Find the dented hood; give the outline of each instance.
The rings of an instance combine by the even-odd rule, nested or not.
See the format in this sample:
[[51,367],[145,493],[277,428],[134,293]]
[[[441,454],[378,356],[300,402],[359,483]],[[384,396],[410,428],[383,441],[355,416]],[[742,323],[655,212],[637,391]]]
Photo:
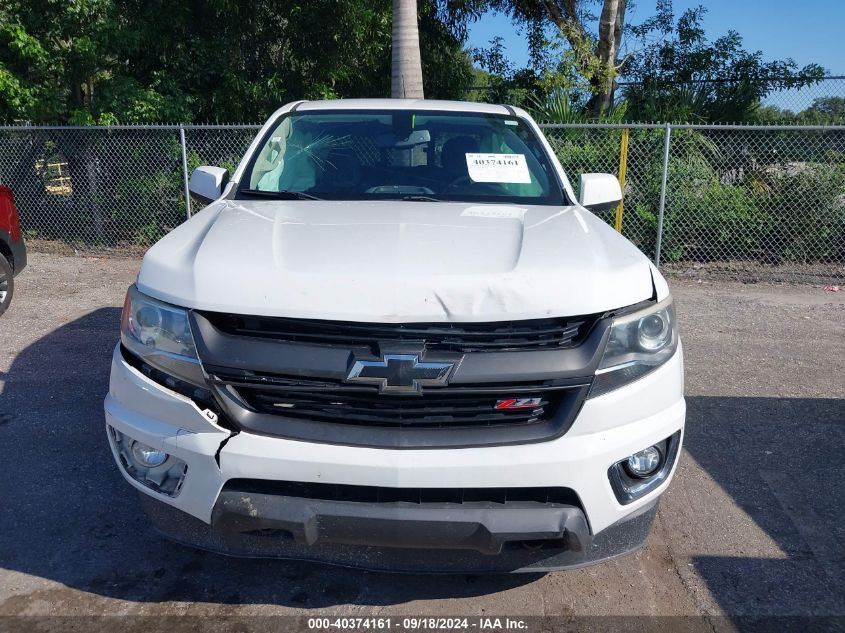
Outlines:
[[139,290],[165,301],[191,308],[244,314],[374,322],[452,321],[495,321],[596,313],[643,301],[653,295],[649,261],[631,244],[602,221],[580,207],[481,205],[465,203],[390,201],[258,201],[224,200],[214,203],[169,234],[147,252],[138,280]]

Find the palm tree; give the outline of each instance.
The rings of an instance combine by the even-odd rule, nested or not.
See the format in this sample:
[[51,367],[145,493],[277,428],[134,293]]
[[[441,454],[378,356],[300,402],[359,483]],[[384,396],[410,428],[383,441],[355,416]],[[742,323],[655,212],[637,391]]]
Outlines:
[[392,98],[409,98],[424,99],[419,42],[419,36],[417,16],[417,0],[393,0],[392,49]]

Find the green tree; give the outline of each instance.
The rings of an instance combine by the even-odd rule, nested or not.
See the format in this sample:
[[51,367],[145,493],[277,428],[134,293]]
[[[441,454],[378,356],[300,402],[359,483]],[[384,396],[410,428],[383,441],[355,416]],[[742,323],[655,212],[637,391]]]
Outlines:
[[[58,3],[48,0],[6,0],[0,4],[0,120],[24,120],[42,123],[91,123],[173,121],[258,121],[287,101],[303,99],[389,95],[392,0],[208,0],[80,0]],[[472,80],[471,63],[463,47],[463,35],[446,25],[433,0],[418,0],[419,32],[424,73],[431,97],[452,98],[460,96]]]
[[[571,75],[574,70],[589,87],[590,96],[586,105],[593,117],[600,117],[611,109],[616,76],[625,59],[619,59],[628,0],[439,0],[441,10],[451,16],[451,23],[458,29],[464,28],[467,21],[479,19],[485,12],[491,10],[503,12],[519,27],[525,30],[528,42],[533,76],[523,72],[523,79],[538,81],[551,68],[556,73]],[[596,4],[601,10],[599,16],[594,16],[589,12]],[[556,44],[559,39],[566,43],[566,50]],[[547,89],[560,89],[559,85],[546,85]],[[550,30],[555,32],[550,43],[548,35]],[[598,26],[594,31],[591,25],[594,20]]]
[[706,37],[702,22],[707,9],[702,6],[687,10],[675,21],[670,0],[659,0],[657,15],[631,31],[645,42],[658,36],[658,41],[644,46],[643,50],[626,64],[623,73],[626,83],[623,93],[628,103],[628,114],[635,120],[738,122],[753,120],[762,99],[775,90],[800,87],[817,82],[826,72],[818,64],[809,64],[800,69],[792,59],[764,61],[762,51],[750,52],[744,48],[741,34],[732,30],[712,42]]
[[71,3],[54,3],[47,0],[8,0],[0,6],[0,120],[71,120],[84,110],[91,110],[95,96],[95,88],[114,60],[106,52],[106,40],[122,47],[125,41],[112,0],[81,0]]
[[845,98],[841,97],[823,97],[815,99],[810,107],[800,112],[797,117],[799,122],[807,124],[841,124],[845,123]]
[[533,93],[542,90],[538,83],[538,77],[531,68],[517,69],[509,59],[501,36],[495,36],[490,42],[489,48],[473,49],[472,54],[473,61],[483,70],[477,77],[481,81],[476,85],[483,91],[478,95],[481,100],[492,103],[506,103],[516,105],[527,105],[530,97]]

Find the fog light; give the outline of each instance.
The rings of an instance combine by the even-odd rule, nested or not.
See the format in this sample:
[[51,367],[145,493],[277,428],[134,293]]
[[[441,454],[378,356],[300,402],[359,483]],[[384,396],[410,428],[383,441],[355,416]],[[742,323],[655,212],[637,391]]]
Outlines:
[[131,456],[141,467],[152,468],[162,465],[168,459],[168,454],[163,451],[155,449],[138,441],[133,441],[131,447]]
[[659,468],[661,460],[661,454],[656,446],[652,446],[630,456],[625,463],[626,468],[630,475],[639,478],[645,478],[652,474]]
[[681,431],[679,430],[668,438],[615,463],[608,469],[608,475],[612,489],[618,501],[623,505],[629,504],[653,491],[662,485],[669,477],[677,458],[680,447]]
[[174,456],[127,436],[113,427],[109,427],[110,435],[117,453],[119,463],[130,477],[142,485],[159,493],[172,497],[177,496],[184,481],[187,470],[186,462]]

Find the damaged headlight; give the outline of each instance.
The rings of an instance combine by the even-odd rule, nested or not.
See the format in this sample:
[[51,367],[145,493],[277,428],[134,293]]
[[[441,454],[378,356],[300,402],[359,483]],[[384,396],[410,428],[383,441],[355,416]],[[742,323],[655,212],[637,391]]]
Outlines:
[[678,334],[672,299],[670,297],[657,304],[636,312],[618,317],[613,321],[609,339],[590,392],[590,397],[601,395],[636,380],[667,361],[672,357],[678,347]]
[[121,343],[132,353],[151,366],[179,379],[198,385],[204,385],[204,379],[190,327],[187,311],[144,295],[134,285],[129,288],[124,305],[121,323]]

